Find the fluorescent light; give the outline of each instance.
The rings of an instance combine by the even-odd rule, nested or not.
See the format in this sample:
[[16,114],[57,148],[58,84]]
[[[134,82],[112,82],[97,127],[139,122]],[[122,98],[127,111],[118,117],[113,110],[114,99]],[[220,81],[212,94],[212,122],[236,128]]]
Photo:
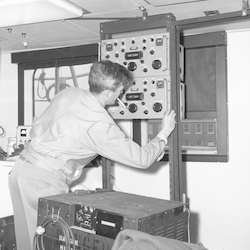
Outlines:
[[88,12],[76,5],[66,0],[0,0],[0,27],[6,27],[18,25],[29,24],[33,23],[53,21],[74,18],[79,17]]

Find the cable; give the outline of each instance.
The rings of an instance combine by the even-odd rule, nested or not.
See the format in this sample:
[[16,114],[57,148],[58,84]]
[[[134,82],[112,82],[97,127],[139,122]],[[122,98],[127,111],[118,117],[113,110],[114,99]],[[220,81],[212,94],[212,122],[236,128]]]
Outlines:
[[[41,224],[41,225],[37,227],[33,241],[33,250],[41,250],[39,249],[45,250],[44,246],[44,242],[43,239],[46,226],[51,223],[55,223],[59,225],[61,228],[65,237],[65,249],[67,250],[71,250],[71,249],[75,250],[75,241],[74,236],[70,227],[69,226],[59,215],[60,210],[59,209],[58,214],[56,217],[54,214],[49,215]],[[72,243],[73,247],[72,249],[71,245]],[[41,245],[41,249],[40,247]]]
[[[45,250],[44,245],[43,238],[45,230],[45,227],[50,223],[56,223],[62,228],[64,236],[65,236],[65,248],[66,250],[70,250],[71,248],[70,244],[72,243],[73,247],[74,250],[75,250],[75,240],[72,232],[70,228],[66,222],[58,215],[55,221],[53,217],[53,214],[52,214],[45,219],[41,225],[37,227],[36,232],[34,238],[33,245],[33,249],[36,250],[40,250],[40,245],[42,250]],[[40,243],[39,241],[40,238]]]
[[188,243],[190,243],[190,214],[191,214],[189,209],[187,207],[186,210],[188,213],[188,223],[187,227],[188,233],[187,231],[188,237]]
[[5,133],[5,131],[3,127],[1,125],[0,128],[0,137],[2,137]]
[[[47,90],[45,83],[45,76],[46,74],[44,69],[42,69],[42,73],[40,75],[38,79],[37,91],[37,95],[42,99],[45,99],[46,98],[46,94]],[[45,90],[45,95],[43,96],[41,96],[39,92],[39,88],[40,84],[38,83],[41,83]]]

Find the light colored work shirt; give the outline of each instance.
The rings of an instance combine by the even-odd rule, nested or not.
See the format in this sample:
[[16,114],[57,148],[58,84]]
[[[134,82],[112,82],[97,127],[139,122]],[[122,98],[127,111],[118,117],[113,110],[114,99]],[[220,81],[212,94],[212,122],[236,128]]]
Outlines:
[[64,90],[57,94],[48,107],[40,117],[34,124],[30,134],[31,140],[29,147],[29,151],[37,158],[49,166],[57,170],[60,169],[67,174],[69,180],[74,175],[76,170],[80,169],[86,165],[98,155],[100,155],[111,160],[136,168],[148,168],[160,156],[164,149],[165,143],[158,138],[153,139],[146,145],[142,147],[126,136],[116,124],[112,118],[94,95],[88,91],[73,87]]

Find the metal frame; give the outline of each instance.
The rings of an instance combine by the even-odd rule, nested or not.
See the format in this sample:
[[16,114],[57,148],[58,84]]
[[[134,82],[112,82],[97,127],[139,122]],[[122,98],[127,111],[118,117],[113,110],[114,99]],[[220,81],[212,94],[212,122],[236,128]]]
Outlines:
[[[171,105],[171,109],[175,110],[177,117],[177,126],[179,126],[179,116],[180,118],[179,109],[179,87],[180,77],[178,73],[179,57],[179,37],[176,32],[176,21],[174,16],[170,13],[161,15],[151,16],[144,18],[137,18],[104,23],[101,24],[100,28],[101,40],[104,40],[116,37],[117,36],[121,37],[125,34],[127,35],[132,34],[132,35],[136,32],[143,32],[147,31],[155,34],[158,30],[162,30],[166,31],[170,33],[170,65]],[[178,128],[174,130],[174,131],[170,137],[169,155],[170,177],[170,200],[181,201],[181,195],[184,191],[182,186],[180,182],[181,171],[182,167],[182,157],[179,142]],[[133,130],[134,134],[133,139],[139,144],[141,144],[141,125],[139,120],[135,120],[133,123]],[[103,174],[107,177],[106,173]],[[105,180],[108,182],[110,180]]]

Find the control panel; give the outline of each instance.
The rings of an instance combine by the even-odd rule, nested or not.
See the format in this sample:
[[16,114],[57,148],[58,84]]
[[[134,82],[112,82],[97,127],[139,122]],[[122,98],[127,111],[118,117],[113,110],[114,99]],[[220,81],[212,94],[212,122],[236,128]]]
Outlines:
[[117,102],[114,106],[110,106],[108,110],[111,116],[115,119],[160,119],[169,107],[170,101],[170,80],[169,57],[169,33],[157,33],[159,34],[154,34],[110,39],[102,41],[100,46],[101,56],[101,60],[107,59],[120,64],[124,66],[133,73],[134,83],[126,91],[121,98],[121,101]]
[[83,228],[87,230],[91,230],[96,231],[96,209],[93,207],[77,204],[76,207],[75,218],[74,225],[80,228]]
[[164,113],[168,108],[170,104],[170,82],[169,75],[165,77],[155,77],[139,78],[135,78],[135,80],[131,87],[123,94],[121,98],[121,102],[116,101],[116,105],[108,107],[108,110],[112,117],[116,119],[158,119],[162,118]]
[[92,207],[84,205],[76,204],[76,208],[75,219],[73,228],[92,234],[102,235],[103,236],[115,239],[116,235],[122,230],[123,226],[123,216],[105,211],[103,211],[95,207]]
[[118,63],[127,67],[130,71],[134,73],[134,77],[140,77],[166,75],[170,75],[169,68],[169,33],[162,33],[158,34],[146,35],[141,36],[127,37],[104,40],[101,43],[101,60],[107,59]]

